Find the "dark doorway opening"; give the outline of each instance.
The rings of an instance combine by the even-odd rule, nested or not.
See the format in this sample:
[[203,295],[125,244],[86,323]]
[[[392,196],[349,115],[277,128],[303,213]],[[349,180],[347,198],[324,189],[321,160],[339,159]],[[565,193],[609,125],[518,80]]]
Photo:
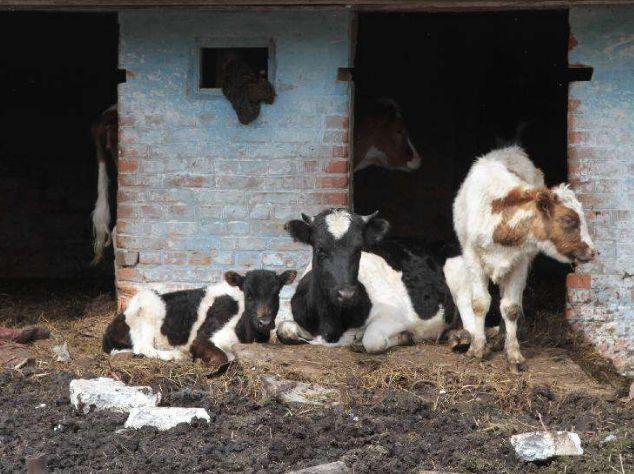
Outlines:
[[[503,143],[511,143],[518,137],[537,166],[544,171],[548,186],[565,181],[567,176],[567,91],[568,11],[525,11],[519,12],[432,14],[361,14],[359,21],[354,77],[356,90],[356,104],[367,102],[368,98],[388,97],[399,104],[413,144],[422,158],[420,168],[410,173],[371,166],[355,173],[353,180],[353,200],[355,212],[365,214],[378,210],[392,223],[392,237],[415,241],[447,256],[457,253],[458,247],[453,231],[451,205],[459,187],[474,160]],[[555,284],[549,284],[548,291],[557,295],[546,303],[563,310],[565,302],[565,267],[544,258],[535,262],[532,281],[546,275]],[[355,124],[361,120],[358,106]]]
[[112,284],[114,270],[111,253],[98,267],[91,267],[92,251],[91,213],[96,199],[97,167],[90,131],[91,122],[105,109],[116,102],[120,74],[117,68],[118,54],[118,26],[116,14],[89,14],[4,12],[0,14],[0,152],[0,237],[0,278],[80,278],[93,277],[107,280]]

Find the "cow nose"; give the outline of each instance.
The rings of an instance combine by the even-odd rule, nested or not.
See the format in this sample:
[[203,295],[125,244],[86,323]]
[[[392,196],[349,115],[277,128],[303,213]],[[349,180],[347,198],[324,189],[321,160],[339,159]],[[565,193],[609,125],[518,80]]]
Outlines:
[[346,288],[339,289],[338,292],[338,297],[340,301],[344,301],[349,300],[355,295],[356,289],[353,287],[344,287]]

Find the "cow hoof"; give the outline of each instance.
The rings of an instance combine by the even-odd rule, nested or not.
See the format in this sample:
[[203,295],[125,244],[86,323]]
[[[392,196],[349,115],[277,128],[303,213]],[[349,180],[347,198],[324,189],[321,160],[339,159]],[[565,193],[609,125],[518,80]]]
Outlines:
[[404,346],[414,346],[416,343],[413,334],[408,331],[403,331],[403,332],[399,334],[399,345]]
[[361,353],[365,353],[366,351],[361,339],[355,339],[348,347],[352,352]]
[[509,371],[514,374],[518,374],[522,372],[526,372],[528,369],[527,363],[523,362],[509,363]]
[[487,345],[481,348],[476,348],[472,344],[466,354],[468,358],[469,357],[478,360],[484,360],[490,353],[490,347]]
[[468,350],[471,343],[471,334],[467,330],[463,329],[450,330],[447,337],[449,346],[453,351],[460,352],[465,352]]

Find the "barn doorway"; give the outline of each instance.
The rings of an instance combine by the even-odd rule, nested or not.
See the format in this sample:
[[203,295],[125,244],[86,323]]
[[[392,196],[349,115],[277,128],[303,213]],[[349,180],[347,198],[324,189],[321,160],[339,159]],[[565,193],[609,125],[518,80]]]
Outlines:
[[[366,214],[377,210],[392,223],[392,237],[423,245],[444,258],[458,252],[457,242],[453,234],[451,206],[457,191],[474,159],[496,147],[496,143],[511,143],[519,132],[522,145],[545,174],[548,186],[567,179],[567,87],[568,15],[566,11],[521,11],[523,12],[386,14],[371,13],[359,15],[354,77],[356,95],[355,104],[366,102],[368,98],[389,97],[400,105],[412,143],[422,157],[420,168],[412,172],[395,171],[372,166],[354,173],[352,193],[355,212]],[[525,304],[533,300],[562,313],[565,305],[565,278],[568,268],[543,258],[536,261],[525,297]],[[355,123],[359,123],[359,107],[355,107]]]
[[97,168],[90,132],[91,122],[105,109],[117,101],[117,84],[121,78],[117,70],[118,52],[118,26],[116,14],[93,14],[25,12],[1,12],[0,17],[0,158],[2,165],[0,173],[0,279],[9,289],[0,293],[14,294],[14,288],[28,288],[35,280],[46,286],[71,287],[61,281],[78,281],[87,286],[113,286],[114,272],[111,253],[100,266],[91,266],[92,252],[92,232],[90,215],[96,199]]

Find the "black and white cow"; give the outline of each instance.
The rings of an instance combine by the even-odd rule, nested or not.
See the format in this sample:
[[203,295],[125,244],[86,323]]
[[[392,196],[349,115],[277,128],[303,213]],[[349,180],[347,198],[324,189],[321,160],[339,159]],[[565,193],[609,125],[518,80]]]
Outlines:
[[293,282],[298,272],[290,270],[278,275],[274,272],[265,270],[254,270],[242,275],[235,272],[226,272],[222,283],[199,289],[185,290],[162,294],[149,290],[143,290],[132,298],[124,312],[117,315],[107,328],[103,340],[102,348],[105,353],[125,350],[149,357],[165,360],[181,360],[189,357],[198,358],[209,364],[223,364],[235,358],[231,348],[235,343],[268,342],[275,325],[275,320],[279,307],[279,293],[283,286]]
[[428,255],[414,253],[400,244],[381,242],[389,229],[389,223],[373,214],[369,216],[355,215],[344,209],[329,209],[312,218],[302,214],[303,220],[292,220],[286,224],[286,229],[295,240],[310,245],[313,250],[312,261],[301,280],[291,302],[293,320],[280,323],[277,331],[278,339],[284,343],[305,342],[328,345],[353,345],[370,353],[382,352],[393,346],[425,340],[438,340],[456,316],[456,310],[442,273],[442,266]]

